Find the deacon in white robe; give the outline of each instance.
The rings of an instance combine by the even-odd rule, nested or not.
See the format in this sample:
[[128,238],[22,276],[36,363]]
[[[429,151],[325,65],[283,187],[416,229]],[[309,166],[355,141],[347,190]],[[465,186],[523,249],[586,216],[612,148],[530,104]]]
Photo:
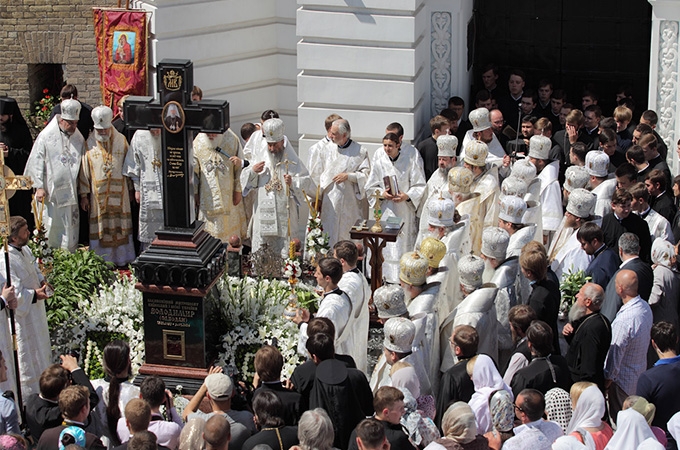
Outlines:
[[199,133],[193,141],[194,169],[195,174],[198,178],[198,198],[199,210],[198,219],[204,222],[206,231],[226,244],[232,236],[238,236],[242,241],[246,236],[247,228],[246,215],[242,198],[242,191],[240,177],[243,153],[240,140],[230,128],[224,134],[213,134]]
[[[414,147],[410,146],[400,149],[398,145],[398,137],[394,133],[389,133],[387,138],[383,139],[383,148],[376,151],[371,163],[371,171],[366,184],[367,197],[371,208],[375,206],[375,192],[378,191],[385,200],[381,200],[382,218],[383,225],[389,217],[399,217],[403,222],[403,227],[397,238],[397,242],[389,242],[383,250],[384,263],[382,269],[384,278],[391,283],[398,283],[399,257],[414,247],[418,230],[416,211],[422,199],[426,186],[422,159],[418,151]],[[396,178],[398,193],[394,194],[387,193],[383,177],[392,177]]]
[[558,228],[563,217],[562,190],[558,181],[559,169],[559,161],[551,161],[549,155],[552,144],[550,139],[544,136],[537,135],[531,137],[530,141],[528,158],[532,164],[536,167],[537,177],[540,181],[540,203],[542,207],[542,225],[545,245],[549,245],[552,236]]
[[139,240],[145,248],[155,239],[155,233],[164,225],[163,208],[163,185],[161,151],[161,129],[152,129],[150,130],[139,130],[135,132],[131,141],[129,150],[126,156],[123,168],[123,174],[132,180],[135,191],[135,199],[140,206],[139,219]]
[[[315,277],[319,286],[324,290],[323,298],[319,302],[319,308],[315,316],[329,318],[335,327],[334,345],[336,354],[351,355],[354,350],[354,332],[351,319],[353,306],[347,294],[339,288],[338,284],[342,277],[342,264],[336,258],[322,258],[319,262],[315,272]],[[299,335],[298,352],[303,355],[307,355],[306,344],[308,338],[307,328],[310,317],[309,311],[300,309],[292,320],[299,325],[300,330]]]
[[325,232],[329,237],[329,245],[333,246],[336,242],[349,239],[351,227],[360,219],[365,219],[363,204],[366,194],[364,190],[370,169],[370,163],[366,149],[351,139],[351,131],[349,123],[343,119],[338,119],[331,125],[330,132],[332,139],[332,144],[318,149],[313,164],[309,169],[313,180],[318,174],[321,197],[321,222]]
[[353,358],[358,369],[367,372],[367,349],[370,315],[368,305],[371,295],[371,289],[365,277],[357,267],[358,252],[355,243],[349,240],[344,240],[335,244],[333,248],[335,258],[341,262],[343,269],[343,275],[337,286],[346,293],[352,304],[352,311],[350,319],[350,325],[353,335],[354,346],[349,353]]
[[16,381],[14,363],[12,340],[9,319],[10,314],[8,309],[16,310],[17,304],[17,299],[14,286],[6,287],[6,280],[3,272],[0,276],[0,283],[2,287],[2,295],[0,299],[0,329],[0,349],[5,360],[7,368],[7,377],[6,381],[0,383],[0,389],[2,392],[9,391],[16,392]]
[[45,209],[43,219],[50,247],[67,249],[72,252],[77,249],[79,232],[78,177],[86,142],[76,126],[79,119],[80,104],[77,100],[67,99],[61,103],[61,114],[57,114],[37,137],[26,165],[24,174],[30,176],[36,189],[35,198],[37,202],[45,201]]
[[[15,313],[21,386],[23,398],[27,398],[31,394],[40,392],[39,382],[42,372],[51,364],[51,345],[44,300],[49,297],[48,286],[28,245],[30,234],[27,223],[22,217],[14,216],[10,220],[9,254],[12,282],[15,289],[17,301],[17,306]],[[0,258],[0,273],[7,274],[5,258]],[[11,352],[4,357],[7,359],[12,358]]]
[[93,109],[92,114],[95,129],[88,144],[88,151],[83,155],[79,183],[80,204],[82,209],[89,212],[89,229],[90,249],[108,261],[120,267],[125,266],[136,258],[132,236],[133,232],[130,199],[128,184],[129,179],[123,175],[123,168],[128,149],[127,139],[112,126],[113,111],[109,107],[100,106]]
[[263,125],[266,146],[253,154],[254,161],[248,166],[245,177],[246,181],[243,192],[245,196],[252,190],[257,191],[251,223],[252,229],[251,241],[253,251],[257,251],[265,241],[277,254],[282,252],[287,253],[289,242],[288,232],[290,228],[290,238],[304,240],[306,225],[309,209],[303,197],[302,190],[315,193],[315,187],[306,168],[285,136],[283,122],[279,119],[269,119]]

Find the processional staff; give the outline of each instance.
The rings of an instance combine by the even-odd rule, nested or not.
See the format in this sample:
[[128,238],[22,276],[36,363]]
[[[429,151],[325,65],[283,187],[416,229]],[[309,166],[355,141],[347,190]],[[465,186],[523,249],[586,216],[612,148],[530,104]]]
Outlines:
[[[291,237],[291,229],[290,206],[290,186],[285,182],[286,187],[287,207],[287,222],[288,220],[287,227],[288,225],[287,234],[289,241]],[[276,164],[277,169],[280,165],[285,165],[285,175],[289,175],[289,164],[297,165],[296,161],[291,161],[288,159],[286,159]]]
[[[4,164],[4,153],[0,151],[0,235],[3,239],[6,270],[6,286],[11,288],[11,281],[10,258],[8,250],[8,243],[10,235],[10,213],[8,200],[13,196],[16,190],[28,190],[32,188],[32,181],[30,177],[26,176],[15,176],[11,169]],[[26,425],[26,420],[21,389],[19,362],[17,340],[15,314],[13,309],[8,308],[9,310],[15,373],[17,388],[17,400],[22,420],[22,424]]]

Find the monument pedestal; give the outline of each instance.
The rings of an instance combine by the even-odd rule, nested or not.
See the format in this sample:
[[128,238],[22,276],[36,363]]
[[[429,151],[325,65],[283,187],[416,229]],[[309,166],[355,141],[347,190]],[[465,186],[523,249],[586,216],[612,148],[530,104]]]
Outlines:
[[217,356],[216,346],[210,344],[219,340],[218,331],[206,328],[206,320],[213,312],[210,303],[205,301],[225,269],[226,257],[226,246],[203,230],[203,224],[198,222],[194,229],[165,229],[157,232],[157,237],[150,246],[133,264],[137,276],[140,281],[136,286],[143,294],[145,346],[145,363],[141,368],[135,384],[141,383],[146,376],[157,375],[163,378],[168,388],[173,389],[178,385],[183,385],[183,394],[193,394],[198,390],[208,373],[208,369]]
[[139,284],[135,285],[143,294],[145,345],[145,362],[140,369],[139,375],[135,380],[135,384],[140,384],[146,376],[155,375],[160,376],[165,382],[167,387],[174,390],[177,385],[183,385],[183,394],[193,394],[199,389],[208,373],[208,369],[217,356],[217,348],[212,344],[219,339],[218,330],[211,330],[206,327],[206,318],[213,314],[211,303],[204,301],[218,280],[219,276],[213,279],[211,284],[203,289]]

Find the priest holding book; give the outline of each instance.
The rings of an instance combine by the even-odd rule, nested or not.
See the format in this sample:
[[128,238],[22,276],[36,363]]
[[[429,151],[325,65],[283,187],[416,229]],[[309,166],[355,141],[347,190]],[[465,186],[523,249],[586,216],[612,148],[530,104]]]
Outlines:
[[380,196],[385,199],[381,201],[382,211],[382,218],[385,222],[392,217],[400,218],[404,224],[403,228],[396,241],[387,243],[383,251],[384,263],[382,269],[384,278],[390,283],[399,283],[399,262],[401,255],[412,250],[414,246],[418,231],[418,224],[416,220],[416,212],[425,192],[426,184],[422,158],[417,150],[410,146],[401,148],[398,135],[389,132],[383,139],[383,148],[376,151],[371,162],[371,169],[366,186],[366,192],[372,209],[376,200],[375,192],[379,190]]

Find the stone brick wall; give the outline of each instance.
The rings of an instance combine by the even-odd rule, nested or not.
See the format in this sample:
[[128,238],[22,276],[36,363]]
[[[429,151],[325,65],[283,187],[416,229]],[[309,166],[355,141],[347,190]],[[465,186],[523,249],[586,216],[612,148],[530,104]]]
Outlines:
[[35,64],[60,64],[63,71],[63,81],[77,86],[80,99],[93,106],[100,102],[99,78],[95,43],[92,6],[104,7],[117,6],[117,0],[49,0],[19,0],[14,2],[0,2],[0,94],[15,97],[24,113],[31,109],[29,87],[29,67]]

